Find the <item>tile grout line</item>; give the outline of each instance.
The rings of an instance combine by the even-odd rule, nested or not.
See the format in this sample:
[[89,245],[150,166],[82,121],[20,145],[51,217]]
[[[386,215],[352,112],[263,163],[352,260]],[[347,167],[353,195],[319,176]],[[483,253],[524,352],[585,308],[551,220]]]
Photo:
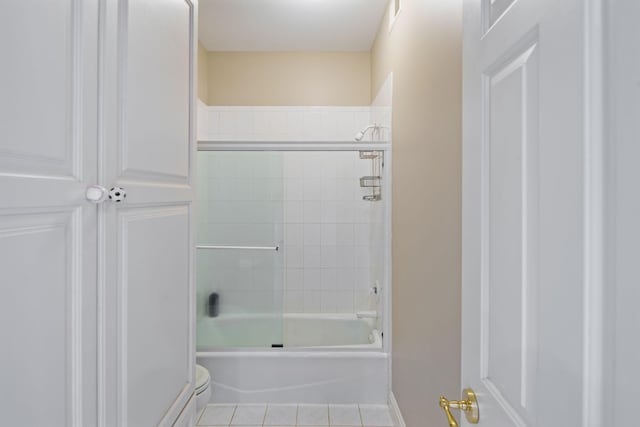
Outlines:
[[331,426],[330,415],[330,409],[328,403],[327,406],[327,425],[330,426]]
[[301,405],[297,404],[296,405],[296,410],[295,425],[298,426],[298,422],[299,406]]
[[232,415],[232,417],[230,419],[228,427],[230,427],[232,422],[233,422],[233,417],[234,417],[238,407],[238,405],[235,405],[234,408]]

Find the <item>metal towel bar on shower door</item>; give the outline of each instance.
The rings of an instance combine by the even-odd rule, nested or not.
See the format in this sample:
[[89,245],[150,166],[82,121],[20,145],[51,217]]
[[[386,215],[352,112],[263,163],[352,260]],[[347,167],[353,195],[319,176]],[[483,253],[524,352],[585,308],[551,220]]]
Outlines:
[[204,249],[217,250],[221,249],[242,250],[264,250],[279,251],[279,246],[264,247],[262,246],[196,246],[197,249]]

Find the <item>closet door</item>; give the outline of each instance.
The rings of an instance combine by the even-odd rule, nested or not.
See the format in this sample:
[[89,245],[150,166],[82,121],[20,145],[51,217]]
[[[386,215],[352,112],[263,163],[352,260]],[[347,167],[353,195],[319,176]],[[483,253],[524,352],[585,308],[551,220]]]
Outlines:
[[102,350],[100,401],[103,426],[140,427],[173,424],[193,394],[195,356],[193,298],[193,169],[195,142],[194,64],[196,36],[196,4],[188,0],[106,0],[103,12],[103,120],[101,181],[109,188],[116,187],[122,201],[102,204],[100,239],[101,290],[104,294],[105,308],[101,315],[104,340]]
[[30,0],[0,2],[0,51],[3,55],[0,70],[0,400],[0,424],[10,426],[91,426],[96,424],[96,206],[85,199],[85,189],[96,182],[97,88],[97,39],[98,15],[97,0]]

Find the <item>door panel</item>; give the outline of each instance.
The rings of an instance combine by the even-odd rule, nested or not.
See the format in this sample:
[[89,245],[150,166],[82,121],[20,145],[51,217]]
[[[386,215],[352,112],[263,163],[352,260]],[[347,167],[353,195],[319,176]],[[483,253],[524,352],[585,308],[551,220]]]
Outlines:
[[514,0],[482,0],[482,8],[483,28],[485,32],[489,30],[506,12],[509,7],[516,1]]
[[[97,82],[97,1],[40,1],[4,2],[0,8],[0,48],[6,60],[0,70],[1,99],[0,106],[0,171],[7,189],[2,194],[6,206],[43,205],[64,205],[70,203],[84,203],[84,184],[95,180],[96,150]],[[42,185],[46,186],[47,191],[40,191]]]
[[[81,10],[79,2],[67,1],[52,2],[42,1],[18,2],[4,2],[0,16],[0,48],[6,58],[12,58],[0,68],[0,80],[7,86],[2,91],[4,102],[0,103],[0,135],[5,136],[0,151],[0,160],[3,170],[11,170],[17,173],[32,173],[73,177],[78,175],[73,160],[78,154],[81,142],[76,127],[81,124],[72,117],[81,107],[78,103],[83,86],[83,74],[77,67],[82,67],[82,44]],[[20,41],[15,39],[19,33]]]
[[98,6],[96,1],[33,0],[0,2],[0,47],[4,62],[0,70],[0,225],[0,266],[3,294],[0,300],[0,335],[4,341],[0,353],[2,398],[0,404],[3,425],[46,425],[87,426],[96,424],[96,246],[96,226],[97,208],[85,199],[85,188],[96,180]]
[[486,387],[516,417],[523,419],[531,418],[529,412],[532,403],[533,381],[531,370],[536,364],[536,292],[537,220],[538,205],[537,184],[539,170],[537,164],[538,94],[538,56],[536,33],[511,51],[484,75],[483,107],[490,113],[484,116],[484,125],[488,132],[484,139],[482,170],[483,218],[483,274],[481,297],[484,303],[481,309],[482,323],[481,337],[483,359],[482,374]]
[[23,212],[0,216],[0,258],[3,263],[3,296],[0,300],[0,325],[13,325],[3,332],[3,350],[0,354],[0,362],[5,368],[0,375],[2,385],[11,389],[11,393],[3,393],[3,419],[13,421],[17,425],[35,425],[39,424],[72,425],[82,406],[80,399],[82,395],[82,313],[78,310],[82,307],[83,283],[77,272],[82,271],[81,225],[80,208],[68,211]]
[[186,0],[120,0],[106,3],[105,18],[104,142],[101,148],[106,160],[101,176],[105,185],[122,187],[127,193],[125,201],[104,206],[104,291],[107,302],[103,328],[106,356],[104,362],[105,382],[103,406],[104,425],[141,427],[173,424],[193,393],[195,360],[193,282],[193,193],[192,184],[195,142],[195,107],[193,71],[196,6]]
[[118,214],[120,267],[122,272],[120,283],[119,316],[120,342],[122,366],[119,375],[124,420],[134,426],[157,425],[160,420],[158,416],[163,415],[181,393],[190,386],[191,369],[189,343],[189,325],[192,321],[189,300],[189,222],[190,214],[188,206],[132,209],[121,209]]
[[[0,47],[7,62],[0,69],[0,254],[6,298],[0,300],[0,332],[9,349],[0,352],[0,363],[11,368],[0,374],[6,398],[0,401],[3,422],[8,425],[172,425],[193,393],[192,273],[191,186],[194,125],[193,70],[196,6],[186,1],[127,1],[109,0],[32,0],[5,2],[0,6]],[[131,196],[121,206],[111,202],[97,207],[85,199],[85,188],[95,184],[124,186]],[[150,303],[162,316],[141,317]]]
[[[155,181],[169,180],[187,184],[189,180],[189,152],[185,144],[190,138],[190,49],[192,41],[192,8],[191,3],[183,0],[163,0],[159,1],[140,1],[126,2],[126,17],[121,19],[121,26],[125,26],[120,43],[123,50],[127,50],[125,76],[123,80],[125,99],[122,106],[124,114],[124,136],[121,140],[122,163],[120,167],[121,177],[151,178]],[[157,154],[150,156],[151,151]]]
[[586,25],[586,6],[580,1],[522,0],[511,2],[467,0],[464,9],[465,38],[464,54],[463,235],[463,338],[462,387],[473,387],[478,395],[481,425],[496,427],[519,426],[581,425],[585,389],[584,344],[586,327],[583,308],[585,289],[585,228],[584,191],[585,128],[584,107],[586,76],[584,53]]
[[640,170],[637,163],[640,158],[640,87],[637,80],[640,75],[640,56],[638,52],[638,42],[640,31],[640,2],[608,2],[609,25],[607,29],[607,99],[602,106],[605,111],[611,112],[606,143],[607,162],[606,169],[610,177],[605,186],[605,202],[607,218],[606,238],[602,248],[608,258],[605,265],[606,291],[595,302],[606,301],[603,356],[608,363],[605,372],[605,395],[608,399],[602,425],[619,426],[630,426],[638,424],[637,413],[629,408],[634,408],[637,400],[638,380],[640,376],[640,344],[637,338],[640,327],[640,312],[637,305],[640,300],[640,264],[638,260],[638,243],[640,239],[640,193],[637,186],[640,181]]

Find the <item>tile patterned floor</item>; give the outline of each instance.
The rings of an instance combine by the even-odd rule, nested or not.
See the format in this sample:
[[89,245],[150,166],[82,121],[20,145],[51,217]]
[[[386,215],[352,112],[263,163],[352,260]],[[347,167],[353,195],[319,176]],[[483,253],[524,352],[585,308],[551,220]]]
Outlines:
[[301,426],[308,427],[394,427],[390,411],[387,405],[367,405],[363,404],[337,405],[285,404],[248,404],[244,405],[222,404],[212,404],[207,406],[198,421],[198,426],[215,427],[254,427],[258,426],[279,427]]

